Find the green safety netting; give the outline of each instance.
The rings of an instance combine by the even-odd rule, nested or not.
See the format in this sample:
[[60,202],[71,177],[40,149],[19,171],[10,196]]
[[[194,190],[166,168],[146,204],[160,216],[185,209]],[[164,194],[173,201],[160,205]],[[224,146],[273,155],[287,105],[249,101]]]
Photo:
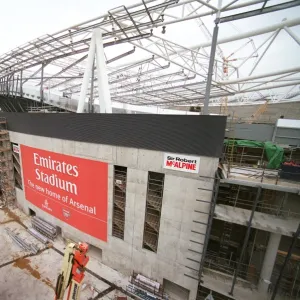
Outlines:
[[272,169],[278,169],[280,166],[284,161],[284,149],[281,147],[271,142],[260,142],[248,140],[226,140],[225,139],[224,144],[232,146],[240,147],[259,148],[264,148],[268,162],[267,168]]

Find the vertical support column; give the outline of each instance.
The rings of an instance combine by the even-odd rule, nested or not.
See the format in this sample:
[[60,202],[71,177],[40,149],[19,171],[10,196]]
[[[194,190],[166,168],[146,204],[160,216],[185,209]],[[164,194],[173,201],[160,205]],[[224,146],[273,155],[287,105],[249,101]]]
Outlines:
[[104,50],[102,34],[101,28],[97,28],[96,30],[95,28],[96,46],[96,64],[97,68],[98,86],[99,103],[100,107],[100,113],[112,113],[111,99],[110,94],[106,64]]
[[206,115],[209,113],[208,111],[210,94],[214,65],[216,49],[217,45],[218,33],[219,28],[218,25],[220,21],[221,10],[222,6],[222,1],[224,0],[218,0],[218,10],[216,14],[215,26],[214,28],[212,40],[210,57],[208,73],[205,96],[203,111],[203,114]]
[[89,113],[93,113],[94,109],[94,77],[95,71],[94,73],[95,66],[95,62],[93,62],[92,70],[91,83],[91,89],[89,103],[88,107],[88,111]]
[[19,75],[17,75],[16,82],[15,96],[16,98],[18,96],[18,92],[19,80]]
[[15,77],[13,73],[12,77],[11,92],[12,98],[14,95],[14,91],[15,81]]
[[8,97],[9,95],[9,76],[6,76],[6,93]]
[[229,295],[233,296],[233,293],[235,285],[237,278],[243,259],[245,253],[249,238],[251,229],[252,222],[254,215],[254,213],[257,207],[259,201],[261,197],[261,193],[262,189],[259,185],[257,192],[256,197],[254,204],[252,208],[251,214],[248,222],[247,223],[247,229],[242,248],[240,257],[234,275],[230,292],[229,291]]
[[210,57],[208,73],[206,87],[205,97],[204,101],[203,114],[206,115],[209,113],[208,110],[210,95],[211,87],[213,72],[214,63],[216,50],[217,44],[218,32],[219,28],[218,26],[219,20],[218,18],[215,22],[215,26],[214,28],[212,41]]
[[23,70],[21,70],[20,75],[20,97],[23,97]]
[[85,100],[86,98],[89,82],[91,75],[93,65],[95,56],[95,51],[96,47],[95,38],[94,33],[91,39],[90,45],[87,62],[86,68],[84,74],[83,81],[81,87],[80,95],[78,103],[77,112],[78,113],[83,113],[84,111]]
[[275,300],[275,298],[277,294],[282,277],[286,266],[291,257],[293,251],[295,247],[300,234],[300,222],[296,231],[293,235],[292,243],[291,244],[285,259],[284,264],[283,264],[276,283],[275,284],[273,291],[273,293],[270,300]]
[[42,64],[41,72],[41,76],[40,91],[41,103],[43,106],[44,98],[44,90],[43,85],[44,69],[44,64]]
[[270,236],[267,248],[265,253],[264,260],[260,276],[260,281],[258,286],[258,290],[261,292],[266,293],[268,292],[269,282],[271,278],[279,246],[281,238],[280,234],[271,233]]
[[201,278],[204,266],[206,253],[207,251],[212,225],[213,220],[214,216],[215,208],[219,191],[220,184],[220,180],[218,179],[216,179],[214,183],[213,191],[212,196],[210,208],[210,212],[209,213],[207,227],[204,244],[202,249],[202,253],[199,270],[199,281],[202,282]]

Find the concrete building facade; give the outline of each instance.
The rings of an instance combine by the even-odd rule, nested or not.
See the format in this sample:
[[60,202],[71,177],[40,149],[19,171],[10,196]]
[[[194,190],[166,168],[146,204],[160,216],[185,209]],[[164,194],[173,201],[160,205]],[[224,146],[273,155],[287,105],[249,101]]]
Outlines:
[[[198,118],[189,123],[185,118],[176,123],[178,116],[172,116],[164,126],[159,119],[151,120],[151,116],[143,117],[152,128],[147,131],[144,123],[140,123],[139,131],[126,129],[126,136],[118,132],[127,127],[127,121],[123,119],[120,126],[111,129],[115,138],[110,144],[100,141],[105,138],[97,131],[99,119],[87,120],[88,127],[72,126],[73,118],[65,121],[60,117],[53,129],[65,122],[65,129],[58,133],[51,129],[36,127],[44,119],[37,115],[24,114],[20,117],[7,116],[12,145],[21,147],[18,159],[22,173],[21,183],[16,185],[17,202],[20,208],[28,214],[34,213],[58,226],[66,239],[87,241],[91,246],[91,255],[95,255],[105,264],[127,275],[139,273],[162,284],[170,299],[191,299],[204,300],[211,293],[215,300],[225,300],[270,299],[280,273],[283,274],[276,299],[298,299],[300,295],[300,246],[297,242],[285,271],[282,267],[300,220],[300,194],[299,179],[282,176],[282,165],[272,169],[266,168],[268,161],[262,139],[253,148],[238,144],[233,148],[223,146],[225,119],[221,125],[214,116],[211,120],[219,129],[207,131],[209,124],[198,124]],[[27,157],[22,157],[22,145],[53,154],[66,155],[74,159],[86,159],[107,164],[107,241],[72,226],[34,203],[26,193],[26,174],[24,167]],[[184,158],[195,162],[195,168],[184,172],[172,167],[168,157]],[[300,163],[300,148],[281,144],[286,160]],[[237,139],[245,139],[250,136],[260,136],[257,132],[248,135],[250,129],[259,130],[259,124],[240,132]],[[140,117],[126,115],[134,125]],[[158,143],[155,133],[164,137]],[[43,118],[49,123],[50,114]],[[150,135],[151,139],[142,135],[146,132]],[[102,128],[108,125],[102,120]],[[99,188],[102,183],[99,176]]]
[[[265,125],[256,125],[252,127],[246,124],[248,130],[240,131],[236,139],[231,135],[232,146],[224,146],[224,154],[219,167],[220,185],[216,200],[214,214],[208,246],[204,259],[204,267],[202,281],[198,293],[198,299],[203,300],[211,290],[214,299],[224,300],[235,299],[270,299],[277,285],[278,288],[275,300],[299,299],[300,293],[299,258],[300,260],[299,241],[298,239],[285,268],[283,266],[300,221],[300,190],[298,170],[300,163],[300,148],[293,145],[299,134],[293,128],[289,128],[289,136],[293,144],[283,144],[279,145],[275,142],[272,147],[278,151],[282,151],[282,159],[295,166],[286,173],[283,162],[269,169],[265,145],[257,141],[263,141],[263,137],[255,141],[255,147],[251,146],[250,136],[263,136]],[[279,274],[283,275],[278,282]],[[251,133],[250,130],[258,130]]]
[[[133,271],[144,275],[164,285],[166,293],[172,294],[172,299],[195,299],[197,294],[199,265],[200,265],[215,181],[215,173],[218,167],[219,158],[200,155],[196,153],[177,153],[177,155],[185,155],[197,157],[198,169],[192,173],[164,168],[164,158],[169,152],[102,144],[98,143],[91,143],[30,134],[9,130],[10,140],[16,146],[22,145],[69,156],[104,162],[108,164],[108,180],[107,241],[102,241],[71,226],[32,203],[31,199],[27,199],[25,189],[16,188],[18,206],[28,214],[33,213],[58,226],[61,230],[64,237],[76,241],[85,241],[89,243],[102,263],[107,265],[127,275],[131,275]],[[147,201],[149,197],[149,172],[163,174],[163,191],[158,233],[158,242],[156,251],[151,251],[144,246],[145,232],[145,220],[147,216]],[[114,201],[115,170],[117,166],[126,168],[126,198],[123,239],[113,235]],[[19,152],[21,167],[24,173],[23,165],[22,151]],[[23,188],[28,184],[23,176]],[[225,130],[225,119],[222,126]],[[171,134],[183,134],[177,132]],[[219,143],[223,142],[221,137]]]

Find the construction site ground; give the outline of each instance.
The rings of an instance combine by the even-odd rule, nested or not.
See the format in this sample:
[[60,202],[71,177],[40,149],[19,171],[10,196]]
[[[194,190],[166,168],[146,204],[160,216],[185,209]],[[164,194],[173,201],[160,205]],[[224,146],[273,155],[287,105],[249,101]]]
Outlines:
[[[34,237],[27,232],[26,227],[30,227],[31,222],[29,217],[16,208],[11,207],[0,210],[0,300],[48,300],[55,299],[55,291],[56,279],[60,271],[62,263],[64,249],[66,244],[62,237],[57,237],[53,244],[46,246],[40,242]],[[80,300],[95,299],[115,299],[116,296],[126,296],[124,293],[129,278],[104,265],[94,257],[90,257],[90,260],[82,288]],[[39,253],[35,255],[25,251],[16,244],[6,232],[5,228],[12,230],[28,242],[38,246],[40,249]],[[132,298],[127,295],[127,300]]]

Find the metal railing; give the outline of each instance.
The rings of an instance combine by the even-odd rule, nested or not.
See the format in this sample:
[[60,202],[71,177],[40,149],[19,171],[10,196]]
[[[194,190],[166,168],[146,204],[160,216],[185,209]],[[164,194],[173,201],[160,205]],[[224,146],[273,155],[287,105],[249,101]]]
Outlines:
[[[300,262],[291,261],[288,267],[286,268],[279,284],[278,296],[280,296],[284,299],[288,300],[293,299],[300,299]],[[279,275],[280,269],[281,268],[276,268],[281,265],[281,263],[279,255],[277,255],[276,264],[274,270],[272,274],[271,283],[269,287],[269,293],[272,293],[275,284]]]
[[[235,274],[238,262],[235,260],[227,259],[219,257],[216,253],[214,254],[213,255],[211,252],[206,255],[205,259],[204,268],[208,270],[214,270],[230,276],[232,276]],[[244,264],[242,263],[239,270],[238,277],[245,281],[255,285],[258,283],[259,277],[259,272],[255,267],[255,266],[248,264]]]
[[[258,203],[256,211],[259,212],[285,218],[300,218],[300,212],[294,210],[296,209],[284,208],[287,206],[288,200],[283,192],[280,192],[272,190],[268,190],[264,189],[262,194],[262,198]],[[251,187],[247,187],[243,186],[235,185],[235,189],[227,189],[221,186],[218,195],[217,204],[222,204],[244,209],[251,210],[252,209],[255,195]]]
[[[277,185],[286,182],[294,183],[295,181],[288,177],[295,174],[284,170],[283,173],[282,167],[275,169],[271,169],[267,168],[269,162],[268,161],[264,147],[250,147],[234,145],[234,140],[229,140],[230,142],[224,145],[223,156],[222,162],[227,178],[232,177],[245,177],[249,180],[253,180],[261,182],[265,182]],[[291,147],[283,149],[286,160],[300,163],[300,149]],[[283,179],[283,174],[285,175]]]

